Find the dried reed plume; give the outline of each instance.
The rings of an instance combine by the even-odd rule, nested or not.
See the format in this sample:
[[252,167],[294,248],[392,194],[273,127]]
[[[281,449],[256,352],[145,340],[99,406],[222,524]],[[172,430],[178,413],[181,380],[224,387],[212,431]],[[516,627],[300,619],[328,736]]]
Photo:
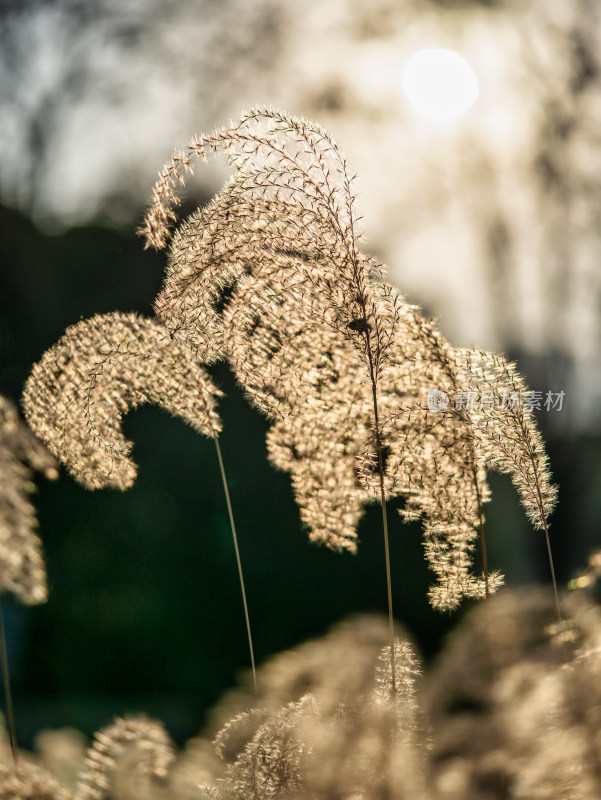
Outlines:
[[122,418],[129,410],[147,402],[156,404],[188,423],[195,431],[214,439],[228,509],[244,606],[253,676],[256,672],[247,603],[234,519],[218,437],[222,425],[216,410],[216,400],[222,395],[203,368],[185,346],[178,344],[159,321],[132,314],[113,313],[97,316],[69,327],[60,341],[34,367],[23,392],[23,403],[29,423],[76,479],[92,490],[109,486],[125,489],[133,484],[138,469],[129,456],[133,444],[126,440],[121,429]]
[[214,402],[220,394],[206,373],[169,335],[157,321],[132,314],[114,314],[99,315],[70,327],[59,342],[34,367],[24,390],[23,403],[27,419],[32,428],[76,478],[91,489],[109,486],[125,489],[134,482],[137,467],[129,456],[133,444],[125,440],[120,426],[124,414],[143,403],[154,403],[186,421],[198,432],[214,438],[221,429]]
[[148,796],[152,782],[164,782],[175,757],[171,741],[161,724],[145,718],[118,718],[110,725],[95,734],[94,740],[84,759],[84,768],[73,795],[73,800],[102,800],[112,794],[115,784],[121,784],[120,794],[129,793],[132,798]]
[[[385,537],[390,621],[361,619],[299,649],[272,659],[260,672],[253,701],[243,694],[225,702],[213,745],[199,738],[178,756],[161,724],[142,718],[120,719],[96,734],[73,792],[27,759],[0,769],[0,800],[320,800],[491,800],[502,797],[583,800],[599,796],[601,761],[599,729],[601,616],[586,598],[570,602],[571,625],[555,637],[542,632],[550,623],[549,599],[505,597],[486,614],[495,634],[495,674],[491,673],[481,612],[429,677],[425,696],[419,663],[410,643],[393,632],[386,500],[404,497],[403,517],[422,520],[427,560],[438,581],[429,592],[435,608],[453,609],[463,597],[487,596],[502,583],[499,574],[472,575],[473,552],[484,523],[483,505],[489,498],[486,469],[509,473],[533,526],[546,533],[556,494],[532,412],[524,405],[525,385],[513,366],[493,354],[453,348],[401,293],[382,279],[383,268],[359,250],[352,182],[340,151],[321,127],[271,110],[252,110],[236,124],[197,139],[161,172],[143,230],[150,246],[165,247],[175,218],[176,189],[196,160],[220,149],[234,168],[234,176],[210,204],[180,225],[172,240],[167,278],[155,305],[156,320],[116,312],[74,324],[33,369],[22,398],[30,426],[79,481],[92,488],[131,486],[137,472],[120,425],[124,414],[144,402],[156,403],[215,441],[227,494],[217,436],[222,427],[215,408],[219,393],[201,364],[227,359],[251,401],[271,420],[267,449],[274,463],[291,474],[296,498],[311,537],[334,549],[356,550],[358,522],[367,503],[380,500]],[[28,493],[29,467],[54,474],[54,460],[0,397],[0,468],[5,479],[0,497],[0,583],[28,603],[45,600],[44,572]],[[455,397],[477,394],[479,402],[456,404]],[[563,635],[569,659],[554,645]]]
[[[167,279],[154,307],[172,334],[203,361],[226,357],[250,399],[275,422],[267,440],[273,462],[291,472],[297,501],[312,538],[336,549],[356,549],[356,528],[366,502],[380,499],[387,531],[385,499],[400,495],[406,497],[405,518],[423,517],[427,558],[439,581],[429,594],[436,608],[453,608],[463,596],[480,597],[495,590],[501,579],[495,572],[478,579],[470,573],[473,549],[484,522],[482,507],[489,497],[485,468],[509,470],[529,511],[535,504],[545,520],[552,506],[553,491],[532,414],[500,415],[499,432],[487,431],[480,417],[463,410],[437,414],[425,402],[431,388],[452,396],[469,390],[475,378],[473,355],[454,350],[400,293],[381,279],[383,268],[358,250],[352,181],[336,145],[318,126],[274,111],[256,109],[243,116],[239,123],[194,140],[186,153],[178,153],[160,174],[142,231],[149,246],[164,247],[176,217],[177,189],[196,160],[221,150],[236,172],[212,202],[179,226],[172,241]],[[498,372],[487,377],[499,394],[506,376]]]
[[9,591],[26,604],[37,604],[47,600],[46,570],[41,551],[41,542],[36,533],[37,521],[34,508],[28,497],[35,488],[32,482],[32,470],[42,472],[49,478],[57,478],[56,463],[48,451],[19,418],[16,408],[5,398],[0,395],[0,590]]
[[474,437],[488,467],[510,475],[529,518],[535,529],[545,530],[557,497],[557,488],[550,483],[548,458],[531,409],[526,404],[527,389],[514,364],[507,363],[501,356],[477,350],[456,350],[455,354],[459,372],[459,380],[464,392],[476,395],[481,400],[468,409]]
[[406,639],[396,639],[396,694],[393,689],[387,640],[387,623],[377,618],[362,617],[340,626],[325,637],[275,657],[262,668],[258,676],[259,694],[256,705],[248,711],[230,716],[241,699],[234,697],[231,704],[226,703],[220,714],[228,720],[215,739],[215,746],[228,767],[224,778],[215,783],[220,787],[222,800],[262,800],[270,797],[321,800],[349,798],[374,798],[420,796],[421,777],[418,765],[422,757],[423,740],[417,707],[417,683],[420,671],[415,653]]
[[[601,793],[601,759],[599,710],[601,706],[601,612],[582,589],[563,599],[569,618],[569,641],[554,623],[554,606],[547,593],[503,591],[487,608],[477,607],[470,612],[432,668],[422,675],[418,659],[407,639],[396,637],[396,692],[392,686],[387,648],[388,626],[384,620],[364,617],[347,622],[325,636],[270,659],[258,672],[258,697],[243,689],[226,697],[213,715],[214,741],[197,737],[176,755],[161,725],[145,719],[119,719],[97,734],[85,758],[80,781],[73,790],[58,783],[51,760],[44,769],[24,754],[17,768],[0,763],[0,798],[19,800],[197,800],[481,800],[594,800]],[[486,632],[491,622],[495,633],[495,666],[491,669]]]
[[44,769],[36,764],[21,760],[18,766],[0,763],[0,800],[72,800],[71,792],[57,781]]

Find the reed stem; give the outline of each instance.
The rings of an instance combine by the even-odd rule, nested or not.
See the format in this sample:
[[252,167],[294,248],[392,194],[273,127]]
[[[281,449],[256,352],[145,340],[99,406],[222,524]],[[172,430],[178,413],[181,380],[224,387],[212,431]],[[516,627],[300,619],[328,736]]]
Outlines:
[[220,447],[218,437],[215,436],[214,439],[226,501],[234,546],[241,590],[246,624],[250,656],[252,668],[253,682],[255,694],[257,694],[257,682],[255,661],[250,622],[242,567],[232,506]]
[[486,540],[484,521],[484,516],[482,508],[482,500],[479,487],[477,474],[475,466],[472,466],[473,472],[474,484],[477,498],[478,518],[478,524],[482,564],[485,586],[485,600],[488,605],[490,598],[489,575]]
[[16,766],[18,758],[18,753],[11,687],[10,680],[6,640],[2,606],[0,601],[0,657],[2,677],[4,690],[6,717],[11,749],[13,760]]
[[384,462],[378,408],[375,376],[371,356],[369,357],[374,417],[374,422],[378,460],[380,495],[384,541],[388,607],[390,650],[391,682],[393,696],[396,696],[396,683],[394,627],[390,557],[386,501],[384,483]]
[[547,525],[545,521],[544,528],[545,537],[552,582],[557,616],[560,627],[563,621],[556,578],[551,548],[549,533]]

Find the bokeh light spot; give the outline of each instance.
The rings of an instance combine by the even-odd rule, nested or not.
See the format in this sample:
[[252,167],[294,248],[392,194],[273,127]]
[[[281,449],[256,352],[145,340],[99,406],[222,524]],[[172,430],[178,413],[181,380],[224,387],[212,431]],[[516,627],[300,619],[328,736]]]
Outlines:
[[477,78],[470,64],[460,55],[454,51],[443,49],[425,49],[417,52],[410,58],[405,69],[403,79],[404,89],[413,107],[421,114],[431,119],[438,120],[449,119],[460,115],[469,109],[478,98],[479,90]]

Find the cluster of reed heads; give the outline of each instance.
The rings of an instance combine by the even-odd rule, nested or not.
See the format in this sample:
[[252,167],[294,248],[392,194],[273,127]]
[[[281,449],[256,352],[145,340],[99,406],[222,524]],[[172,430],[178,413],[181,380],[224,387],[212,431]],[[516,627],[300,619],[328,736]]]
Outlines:
[[[311,539],[335,550],[357,550],[357,526],[367,503],[381,504],[389,612],[388,625],[363,619],[294,655],[284,654],[255,674],[249,614],[245,606],[255,690],[227,705],[214,746],[198,738],[177,757],[163,727],[146,719],[120,719],[98,734],[74,786],[63,785],[42,765],[21,759],[0,771],[0,798],[237,798],[304,798],[316,800],[385,798],[586,797],[572,764],[582,765],[595,747],[598,787],[601,762],[591,720],[580,731],[573,758],[547,786],[538,776],[543,761],[526,757],[522,739],[506,738],[503,699],[528,695],[533,720],[543,720],[558,753],[583,701],[571,688],[574,670],[584,671],[587,687],[596,669],[593,641],[599,634],[591,605],[573,604],[571,627],[562,622],[558,597],[516,602],[525,616],[520,627],[515,600],[496,605],[488,599],[502,585],[502,576],[487,567],[483,506],[490,498],[486,477],[489,468],[509,474],[533,526],[549,539],[548,520],[556,498],[543,445],[519,373],[499,355],[454,347],[384,277],[384,267],[360,249],[352,176],[336,144],[318,125],[272,110],[254,109],[232,125],[196,139],[161,171],[141,232],[150,247],[170,247],[167,275],[152,318],[116,312],[74,324],[34,367],[22,397],[27,426],[6,401],[0,407],[0,459],[7,486],[1,507],[0,583],[28,604],[46,600],[44,566],[28,494],[31,468],[54,474],[56,458],[78,481],[91,488],[131,486],[137,470],[120,424],[125,413],[143,403],[157,404],[215,441],[234,535],[243,596],[245,592],[219,438],[218,390],[205,366],[226,360],[251,402],[271,421],[266,445],[273,464],[290,473],[294,494]],[[428,596],[435,609],[452,610],[465,598],[486,598],[487,633],[480,619],[464,638],[471,646],[468,693],[478,699],[453,738],[449,698],[463,682],[446,685],[462,656],[452,651],[447,673],[439,672],[427,701],[419,700],[419,665],[410,643],[394,631],[387,500],[403,498],[402,517],[421,520],[427,559],[435,579]],[[197,161],[221,151],[234,173],[213,200],[175,228],[178,190]],[[518,673],[542,636],[546,641],[530,672]],[[454,403],[453,398],[471,394],[488,402]],[[470,759],[467,741],[477,735],[478,758]],[[475,574],[472,561],[479,546],[483,573]],[[452,402],[433,405],[431,392]],[[552,694],[535,693],[540,681]],[[556,616],[554,635],[544,636]]]

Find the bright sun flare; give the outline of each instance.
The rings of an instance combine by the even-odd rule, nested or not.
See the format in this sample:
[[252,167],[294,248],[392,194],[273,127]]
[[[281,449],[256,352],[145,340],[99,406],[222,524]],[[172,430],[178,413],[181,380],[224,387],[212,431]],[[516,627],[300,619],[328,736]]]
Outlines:
[[411,103],[419,113],[431,119],[442,120],[458,116],[468,110],[477,100],[479,92],[477,77],[469,64],[461,55],[453,51],[444,49],[425,49],[417,52],[410,58],[405,69],[403,79],[404,89]]

